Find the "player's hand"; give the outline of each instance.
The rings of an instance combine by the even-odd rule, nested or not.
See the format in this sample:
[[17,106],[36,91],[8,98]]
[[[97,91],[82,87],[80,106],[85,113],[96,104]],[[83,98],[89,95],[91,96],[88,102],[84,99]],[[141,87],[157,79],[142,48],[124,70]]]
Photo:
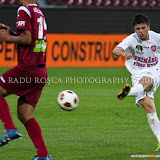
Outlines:
[[4,29],[9,31],[10,29],[10,27],[5,25],[1,23],[0,24],[0,29]]
[[6,26],[4,24],[0,23],[0,30],[4,28]]
[[1,23],[0,24],[0,30],[4,29],[8,31],[9,33],[10,34],[11,34],[12,36],[13,32],[10,27]]
[[9,39],[10,35],[8,31],[4,29],[0,30],[0,42],[7,42]]
[[127,60],[131,58],[132,58],[132,54],[129,52],[123,52],[122,55],[124,58],[125,56]]

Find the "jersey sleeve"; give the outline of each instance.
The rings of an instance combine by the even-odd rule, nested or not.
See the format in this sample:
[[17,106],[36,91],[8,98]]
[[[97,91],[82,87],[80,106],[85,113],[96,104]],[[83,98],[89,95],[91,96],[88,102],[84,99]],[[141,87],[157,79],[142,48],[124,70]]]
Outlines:
[[131,47],[131,40],[132,40],[131,36],[126,37],[125,40],[124,38],[122,42],[117,45],[117,47],[120,47],[124,49],[125,50]]
[[30,12],[26,7],[22,6],[18,9],[17,15],[17,19],[16,28],[18,30],[30,30],[28,31],[32,32],[31,20],[31,16]]

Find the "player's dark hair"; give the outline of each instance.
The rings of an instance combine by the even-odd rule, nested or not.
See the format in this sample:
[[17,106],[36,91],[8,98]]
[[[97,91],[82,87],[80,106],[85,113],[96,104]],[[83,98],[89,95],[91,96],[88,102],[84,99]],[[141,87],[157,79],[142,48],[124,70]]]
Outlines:
[[137,15],[136,15],[133,20],[133,26],[134,28],[136,24],[141,24],[142,23],[147,25],[147,27],[150,23],[147,17],[148,16],[145,16],[141,14]]

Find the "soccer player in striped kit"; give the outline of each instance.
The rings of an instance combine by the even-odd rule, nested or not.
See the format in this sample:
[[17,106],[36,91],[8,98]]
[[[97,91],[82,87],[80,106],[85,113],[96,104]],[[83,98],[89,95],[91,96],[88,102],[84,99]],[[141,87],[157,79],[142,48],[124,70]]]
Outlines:
[[[10,114],[8,105],[4,97],[10,94],[14,94],[19,96],[18,101],[17,109],[18,115],[19,120],[23,123],[31,139],[34,144],[37,151],[37,154],[33,160],[52,160],[52,159],[45,145],[42,135],[41,128],[36,120],[33,115],[36,105],[38,101],[47,78],[46,62],[47,32],[47,25],[44,16],[42,12],[38,7],[35,0],[20,0],[21,5],[18,9],[17,15],[16,32],[14,32],[7,26],[3,24],[0,24],[0,42],[11,42],[17,44],[18,58],[18,65],[4,73],[0,77],[0,118],[4,125],[5,130],[3,135],[0,139],[0,145],[2,146],[6,144],[11,140],[16,139],[21,137],[21,132],[16,127],[13,122]],[[37,81],[37,79],[41,79],[41,77],[44,81]],[[22,77],[25,82],[21,83]]]

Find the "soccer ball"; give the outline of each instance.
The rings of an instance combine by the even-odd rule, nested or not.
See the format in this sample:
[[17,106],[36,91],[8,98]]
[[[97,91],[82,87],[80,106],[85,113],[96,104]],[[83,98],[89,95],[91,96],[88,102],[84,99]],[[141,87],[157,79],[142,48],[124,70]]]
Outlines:
[[78,106],[79,102],[79,98],[76,93],[71,90],[65,90],[61,92],[60,92],[57,98],[57,101],[59,105],[63,110],[67,111],[71,111],[73,110]]

